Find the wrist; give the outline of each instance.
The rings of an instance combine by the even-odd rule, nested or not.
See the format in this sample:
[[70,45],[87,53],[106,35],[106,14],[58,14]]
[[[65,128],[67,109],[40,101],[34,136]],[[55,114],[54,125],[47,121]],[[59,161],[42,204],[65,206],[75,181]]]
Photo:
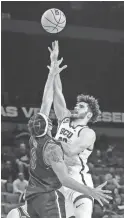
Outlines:
[[88,195],[92,197],[93,189],[87,186],[87,189]]

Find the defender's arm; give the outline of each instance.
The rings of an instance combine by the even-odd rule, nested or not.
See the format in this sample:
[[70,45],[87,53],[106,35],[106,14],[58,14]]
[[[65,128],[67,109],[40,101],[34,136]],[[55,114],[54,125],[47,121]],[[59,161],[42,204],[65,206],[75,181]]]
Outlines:
[[111,197],[103,193],[110,193],[110,191],[102,190],[101,188],[105,186],[107,184],[105,183],[99,187],[98,187],[95,189],[93,189],[87,186],[83,185],[79,183],[75,180],[70,177],[68,173],[68,170],[64,162],[63,157],[63,153],[61,148],[57,145],[53,143],[52,143],[48,145],[47,146],[44,152],[44,154],[45,160],[48,165],[52,167],[53,170],[62,184],[62,185],[74,190],[81,193],[85,194],[89,196],[91,196],[97,200],[101,205],[103,205],[101,201],[101,200],[106,202],[108,203],[107,197],[109,199],[111,199]]

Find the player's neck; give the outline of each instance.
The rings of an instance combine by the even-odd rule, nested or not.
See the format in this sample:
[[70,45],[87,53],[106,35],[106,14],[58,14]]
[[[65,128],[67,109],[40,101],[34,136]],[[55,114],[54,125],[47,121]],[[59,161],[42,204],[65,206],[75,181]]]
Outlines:
[[72,121],[72,123],[74,126],[75,127],[79,125],[85,126],[86,124],[87,126],[88,121],[85,119],[76,119]]

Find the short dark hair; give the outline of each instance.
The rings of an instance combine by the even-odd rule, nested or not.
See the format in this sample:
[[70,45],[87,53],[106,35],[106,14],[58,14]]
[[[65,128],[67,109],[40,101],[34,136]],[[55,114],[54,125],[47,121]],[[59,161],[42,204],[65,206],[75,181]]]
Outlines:
[[77,103],[82,102],[83,102],[87,103],[90,109],[93,114],[93,115],[90,120],[90,122],[94,123],[95,121],[96,123],[99,116],[101,113],[99,106],[98,100],[96,99],[92,96],[80,94],[80,95],[77,96]]

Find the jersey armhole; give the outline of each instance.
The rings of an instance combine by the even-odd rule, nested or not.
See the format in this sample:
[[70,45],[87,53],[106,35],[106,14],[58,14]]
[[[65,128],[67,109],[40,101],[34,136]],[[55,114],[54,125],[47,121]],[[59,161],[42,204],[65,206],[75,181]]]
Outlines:
[[[78,138],[80,136],[80,132],[85,128],[90,128],[87,126],[85,126],[81,128],[78,133]],[[93,151],[93,149],[90,149],[91,145],[86,149],[91,152]]]
[[58,125],[57,132],[60,126],[63,122],[65,119],[71,119],[69,118],[71,117],[67,116],[65,117],[61,120],[58,120]]

